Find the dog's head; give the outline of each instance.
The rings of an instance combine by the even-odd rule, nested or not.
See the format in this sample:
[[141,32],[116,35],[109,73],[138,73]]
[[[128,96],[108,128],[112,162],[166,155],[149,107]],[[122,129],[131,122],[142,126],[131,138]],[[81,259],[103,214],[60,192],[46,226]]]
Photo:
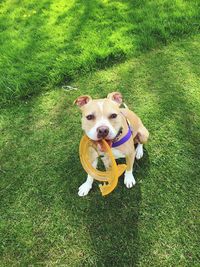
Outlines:
[[119,107],[122,102],[122,95],[118,92],[114,92],[109,94],[108,94],[107,98],[103,99],[97,99],[93,100],[90,96],[86,95],[81,96],[77,98],[74,102],[82,111],[82,128],[90,139],[97,141],[103,139],[110,141],[114,139],[120,130],[122,126],[122,118]]

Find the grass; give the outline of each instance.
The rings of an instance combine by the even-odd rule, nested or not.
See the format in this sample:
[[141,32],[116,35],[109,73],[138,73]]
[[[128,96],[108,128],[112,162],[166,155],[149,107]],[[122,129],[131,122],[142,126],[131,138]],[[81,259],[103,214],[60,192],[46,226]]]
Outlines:
[[[199,176],[200,104],[199,68],[200,36],[197,35],[149,52],[128,60],[123,63],[79,77],[71,84],[78,87],[78,91],[66,92],[58,88],[43,93],[12,106],[4,107],[1,111],[0,123],[1,135],[0,145],[1,221],[0,225],[1,233],[1,266],[152,266],[199,266]],[[136,162],[134,172],[137,184],[132,190],[125,189],[122,180],[115,191],[107,197],[101,198],[97,183],[87,198],[78,198],[77,189],[84,180],[85,174],[78,159],[78,147],[81,136],[80,114],[77,108],[72,106],[73,99],[82,94],[90,94],[94,97],[105,97],[107,93],[116,90],[121,91],[127,104],[142,118],[151,135],[150,141],[146,146],[144,158]],[[117,4],[125,7],[129,3],[125,1]],[[35,58],[39,46],[35,46]],[[54,57],[51,53],[43,51],[47,55]],[[13,5],[13,12],[19,12]],[[38,64],[38,73],[42,70]],[[31,79],[37,83],[35,76]],[[40,2],[43,9],[44,2]],[[110,1],[104,4],[111,5]],[[49,22],[54,21],[54,16]],[[38,38],[38,43],[43,41]],[[190,3],[185,1],[186,6]]]
[[100,69],[144,52],[167,44],[176,39],[193,35],[199,32],[199,1],[195,0],[186,1],[180,0],[159,0],[155,1],[133,0],[73,0],[69,1],[61,0],[54,1],[50,0],[35,1],[19,0],[11,1],[7,0],[0,3],[0,52],[1,56],[0,63],[0,103],[5,105],[9,103],[57,86],[61,86],[67,84],[80,75],[96,69]]

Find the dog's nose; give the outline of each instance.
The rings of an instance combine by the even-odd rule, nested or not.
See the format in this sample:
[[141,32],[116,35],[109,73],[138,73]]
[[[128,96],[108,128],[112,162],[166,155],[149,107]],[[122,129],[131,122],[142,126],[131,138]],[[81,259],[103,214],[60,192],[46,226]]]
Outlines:
[[97,130],[97,137],[100,138],[105,138],[108,134],[109,132],[109,128],[105,126],[100,126],[102,127],[98,127]]

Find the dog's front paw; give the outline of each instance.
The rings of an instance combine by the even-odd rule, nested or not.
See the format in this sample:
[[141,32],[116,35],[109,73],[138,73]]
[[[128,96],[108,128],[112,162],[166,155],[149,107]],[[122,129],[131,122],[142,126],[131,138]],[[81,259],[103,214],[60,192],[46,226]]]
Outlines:
[[132,173],[133,172],[125,172],[124,184],[125,184],[127,188],[132,188],[136,183],[136,182]]
[[92,187],[92,184],[86,181],[86,182],[82,184],[79,188],[78,194],[80,197],[85,196],[87,195]]
[[142,158],[143,156],[143,145],[142,144],[138,144],[138,145],[136,149],[136,159],[138,160]]

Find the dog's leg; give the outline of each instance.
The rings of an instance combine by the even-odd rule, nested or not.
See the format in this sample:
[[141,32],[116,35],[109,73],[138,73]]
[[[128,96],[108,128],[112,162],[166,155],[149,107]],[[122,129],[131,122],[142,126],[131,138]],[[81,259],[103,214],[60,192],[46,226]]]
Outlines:
[[108,170],[111,165],[111,162],[108,156],[106,155],[104,155],[101,159],[103,163],[106,170]]
[[139,142],[140,144],[144,144],[147,143],[149,137],[149,133],[148,130],[143,126],[145,125],[141,125],[138,130],[138,136]]
[[[78,195],[82,197],[82,196],[86,196],[88,194],[92,187],[93,181],[94,179],[88,174],[86,181],[79,187]],[[97,158],[93,161],[92,165],[95,169],[96,168],[98,160]]]
[[88,175],[86,180],[79,188],[78,194],[80,197],[85,196],[88,194],[92,187],[93,179],[88,173]]
[[138,143],[136,150],[136,159],[138,159],[138,160],[142,158],[143,156],[143,144]]
[[139,129],[138,128],[137,140],[138,146],[137,144],[136,153],[136,159],[140,160],[143,156],[143,143],[144,145],[147,141],[149,137],[149,133],[147,129],[143,126],[145,125],[141,125]]
[[126,157],[127,171],[126,169],[124,180],[124,184],[125,184],[127,188],[129,188],[133,187],[136,183],[136,181],[135,180],[132,171],[133,173],[133,166],[135,158],[136,153],[134,149],[134,151],[132,153],[127,156]]

